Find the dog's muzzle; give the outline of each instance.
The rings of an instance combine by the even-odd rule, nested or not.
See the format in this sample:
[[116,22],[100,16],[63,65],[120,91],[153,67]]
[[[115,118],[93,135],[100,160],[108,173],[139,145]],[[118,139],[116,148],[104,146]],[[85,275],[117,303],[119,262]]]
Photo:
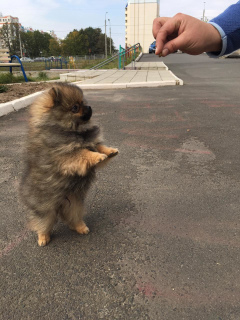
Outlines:
[[92,108],[89,106],[84,106],[83,114],[81,118],[83,121],[87,121],[91,118],[92,114]]

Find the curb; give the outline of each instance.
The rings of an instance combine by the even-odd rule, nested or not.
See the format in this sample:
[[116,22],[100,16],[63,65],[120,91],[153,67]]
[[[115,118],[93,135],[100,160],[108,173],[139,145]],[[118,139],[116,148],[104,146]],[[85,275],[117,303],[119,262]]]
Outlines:
[[183,85],[183,80],[179,78],[174,74],[173,73],[171,70],[168,70],[176,80],[176,85]]
[[143,54],[142,51],[137,58],[136,57],[135,62],[138,62],[141,58]]
[[140,88],[155,87],[159,87],[173,85],[173,86],[178,85],[179,85],[178,81],[174,80],[170,80],[168,81],[155,81],[143,82],[123,83],[100,84],[81,84],[81,82],[75,82],[75,86],[76,85],[81,87],[81,89],[88,90],[94,89],[98,90],[109,89],[117,89],[136,88]]
[[6,115],[10,113],[10,112],[17,111],[21,109],[26,107],[32,103],[36,97],[40,95],[43,91],[39,91],[39,92],[34,93],[22,98],[13,100],[9,102],[0,104],[0,117],[4,115]]

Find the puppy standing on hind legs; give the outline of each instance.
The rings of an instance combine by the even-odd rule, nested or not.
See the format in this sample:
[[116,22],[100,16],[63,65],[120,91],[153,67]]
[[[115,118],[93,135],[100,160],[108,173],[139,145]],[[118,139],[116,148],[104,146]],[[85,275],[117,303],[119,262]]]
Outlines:
[[74,85],[65,83],[57,83],[50,90],[46,91],[31,105],[28,136],[27,135],[26,167],[20,187],[20,192],[23,200],[30,211],[29,220],[29,227],[38,233],[38,245],[45,246],[50,240],[50,233],[59,215],[71,228],[82,234],[86,234],[90,231],[83,220],[84,212],[84,201],[88,190],[95,177],[95,169],[98,164],[108,158],[117,154],[119,150],[103,146],[99,127],[91,122],[92,110],[87,103],[80,88]]

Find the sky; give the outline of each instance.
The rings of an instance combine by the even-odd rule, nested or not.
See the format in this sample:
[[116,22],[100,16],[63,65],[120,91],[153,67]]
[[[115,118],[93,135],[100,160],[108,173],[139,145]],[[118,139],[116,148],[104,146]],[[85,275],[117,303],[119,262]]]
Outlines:
[[[107,23],[107,34],[109,37],[111,24],[111,35],[116,48],[120,45],[124,46],[125,34],[125,8],[127,0],[38,0],[17,0],[5,1],[1,0],[0,11],[3,16],[8,15],[19,18],[19,22],[25,27],[31,27],[35,30],[42,30],[45,32],[52,29],[61,40],[70,32],[74,29],[83,29],[88,27],[101,28],[104,34],[105,26],[105,15]],[[210,19],[218,15],[222,12],[230,5],[237,2],[236,0],[208,0],[204,1],[190,0],[160,0],[160,16],[171,17],[179,12],[191,15],[197,18],[201,18],[203,14],[204,3],[205,1],[205,16]]]

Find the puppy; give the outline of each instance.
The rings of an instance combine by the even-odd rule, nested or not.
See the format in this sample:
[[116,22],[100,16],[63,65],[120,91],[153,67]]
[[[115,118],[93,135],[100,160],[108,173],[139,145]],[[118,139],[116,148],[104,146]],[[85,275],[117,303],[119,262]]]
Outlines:
[[84,200],[88,190],[95,177],[95,167],[107,158],[117,154],[119,150],[103,146],[99,127],[91,122],[92,110],[87,103],[80,88],[74,85],[65,83],[57,83],[52,88],[45,92],[31,105],[30,110],[29,130],[27,139],[26,162],[26,168],[20,186],[20,191],[23,201],[30,211],[29,218],[29,225],[32,230],[37,232],[39,246],[45,246],[50,240],[50,233],[59,215],[71,228],[81,234],[86,234],[90,231],[83,220],[84,212]]

